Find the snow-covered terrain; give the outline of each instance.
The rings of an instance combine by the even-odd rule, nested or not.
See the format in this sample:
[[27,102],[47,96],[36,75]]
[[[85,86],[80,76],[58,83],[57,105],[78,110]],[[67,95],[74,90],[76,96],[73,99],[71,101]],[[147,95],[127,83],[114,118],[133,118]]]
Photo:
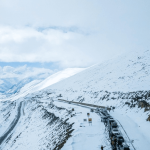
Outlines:
[[68,68],[70,69],[66,69],[62,71],[56,73],[47,78],[43,81],[34,87],[36,91],[39,90],[41,90],[47,87],[49,87],[49,86],[58,82],[65,79],[66,78],[70,77],[86,69],[82,68]]
[[[20,101],[23,101],[22,104],[20,113],[20,118],[15,127],[10,132],[6,138],[3,141],[0,148],[4,150],[12,149],[16,150],[39,149],[56,149],[61,148],[61,145],[63,145],[64,141],[68,139],[73,130],[72,127],[73,123],[66,122],[70,117],[72,113],[72,112],[65,109],[54,106],[48,98],[48,94],[46,93],[42,93],[43,99],[39,97],[28,97],[28,99],[20,99]],[[5,126],[5,122],[9,122],[8,118],[2,122],[2,127]],[[0,137],[0,143],[2,139]]]
[[115,91],[127,92],[131,91],[148,90],[149,90],[150,84],[149,80],[150,78],[150,51],[146,51],[137,53],[133,52],[129,54],[124,55],[112,60],[110,60],[104,63],[96,65],[90,68],[89,68],[82,72],[74,76],[60,82],[52,86],[51,87],[51,88],[59,90],[66,89],[64,90],[85,91],[94,91],[92,92],[104,90],[116,92]]
[[34,80],[37,80],[35,81],[39,82],[43,80],[52,74],[53,72],[52,70],[43,68],[39,68],[27,67],[26,65],[21,67],[17,67],[15,68],[10,66],[0,67],[0,97],[2,98],[10,96],[13,94],[17,93],[22,87]]
[[3,100],[15,100],[21,97],[23,97],[30,93],[32,93],[43,89],[47,87],[64,79],[74,75],[86,69],[82,68],[68,68],[70,69],[66,69],[62,71],[60,71],[50,76],[44,80],[43,81],[39,80],[34,80],[26,84],[20,88],[18,92],[6,98],[4,96]]
[[[67,142],[62,149],[63,150],[99,150],[101,146],[105,144],[107,150],[111,148],[110,144],[107,139],[105,128],[104,124],[102,123],[99,115],[94,112],[90,112],[90,109],[88,108],[81,107],[59,102],[55,101],[55,103],[53,104],[70,109],[73,107],[75,109],[76,115],[72,118],[69,120],[75,122],[75,125],[72,127],[75,129],[73,133],[72,132],[72,136]],[[90,118],[94,119],[92,125],[89,125],[88,120],[87,113],[90,113]],[[88,121],[84,121],[85,118]]]
[[[13,117],[17,110],[20,102],[23,102],[21,114],[21,118],[10,134],[3,142],[1,146],[4,150],[7,149],[34,149],[32,150],[49,149],[76,150],[97,150],[102,145],[106,146],[106,150],[111,150],[109,139],[104,126],[100,121],[100,116],[92,112],[91,116],[93,120],[93,126],[89,126],[87,122],[83,122],[83,119],[87,118],[86,113],[89,112],[89,108],[84,108],[80,106],[58,102],[57,99],[65,99],[70,101],[74,101],[87,103],[109,107],[111,106],[115,108],[114,112],[110,112],[114,119],[122,124],[119,127],[124,137],[125,135],[120,127],[123,126],[131,141],[126,140],[126,143],[130,144],[132,142],[136,150],[149,150],[150,144],[150,135],[148,129],[150,122],[146,120],[150,120],[150,81],[149,83],[150,75],[150,51],[141,52],[126,54],[117,58],[91,67],[84,70],[77,70],[73,72],[69,70],[60,72],[53,75],[38,84],[33,82],[29,83],[21,89],[19,93],[7,100],[6,102],[2,99],[0,111],[7,115],[8,112],[6,108],[10,108],[13,113],[7,119],[6,115],[1,115],[2,120],[0,130],[8,128],[9,124],[13,119]],[[57,117],[58,121],[50,121]],[[9,100],[13,100],[13,106],[11,103]],[[70,110],[74,107],[75,111]],[[133,146],[129,148],[133,150]],[[6,121],[6,128],[5,124]]]

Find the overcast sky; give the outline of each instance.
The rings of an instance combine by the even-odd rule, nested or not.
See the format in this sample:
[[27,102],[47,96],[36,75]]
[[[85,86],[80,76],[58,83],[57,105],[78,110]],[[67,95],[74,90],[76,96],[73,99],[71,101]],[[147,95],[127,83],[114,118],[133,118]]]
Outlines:
[[0,0],[0,62],[3,62],[3,66],[7,62],[10,64],[23,63],[40,64],[49,64],[49,66],[54,66],[62,68],[73,67],[86,67],[106,60],[119,55],[124,52],[128,52],[136,50],[140,51],[150,49],[150,0],[77,0]]

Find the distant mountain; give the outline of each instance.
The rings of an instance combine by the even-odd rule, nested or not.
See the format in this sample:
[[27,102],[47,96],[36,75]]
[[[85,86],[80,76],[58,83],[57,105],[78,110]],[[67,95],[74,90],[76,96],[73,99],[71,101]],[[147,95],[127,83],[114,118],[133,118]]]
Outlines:
[[[36,84],[40,82],[42,80],[35,80],[35,76],[33,79],[33,77],[29,78],[31,77],[27,78],[24,79],[18,83],[14,85],[6,92],[5,93],[5,94],[10,95],[17,93],[19,93],[20,89],[26,85],[27,84],[33,81],[34,81],[34,83],[36,83]],[[37,76],[36,78],[38,79]],[[35,81],[36,81],[36,82],[35,82]]]
[[[8,98],[6,99],[15,99],[26,96],[27,94],[35,92],[43,89],[49,87],[49,86],[54,84],[69,77],[74,75],[86,69],[82,68],[69,68],[67,69],[66,69],[62,71],[60,71],[52,75],[51,75],[45,79],[42,80],[38,75],[36,77],[32,77],[26,78],[21,81],[17,84],[13,85],[7,92],[5,92]],[[10,97],[9,98],[8,96],[12,96]]]
[[17,82],[18,84],[18,79],[16,78],[2,78],[4,79],[0,79],[0,93],[5,93],[5,91],[10,90],[8,89],[12,88],[12,86],[16,84]]
[[25,85],[34,80],[39,80],[38,82],[43,80],[47,77],[51,75],[53,72],[53,71],[49,69],[39,68],[33,68],[25,66],[14,68],[15,67],[6,66],[4,68],[0,67],[0,95],[10,96],[11,95],[16,93]]

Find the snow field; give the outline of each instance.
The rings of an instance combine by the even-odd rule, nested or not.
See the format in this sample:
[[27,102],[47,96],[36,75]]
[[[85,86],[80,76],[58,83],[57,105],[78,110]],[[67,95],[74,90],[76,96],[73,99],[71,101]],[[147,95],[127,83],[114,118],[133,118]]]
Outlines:
[[[115,111],[110,113],[114,118],[114,119],[119,121],[120,122],[127,133],[131,141],[133,141],[133,144],[136,149],[136,150],[140,150],[144,148],[144,150],[149,150],[150,145],[150,141],[149,126],[149,122],[146,121],[149,111],[145,112],[143,111],[145,110],[137,107],[138,106],[131,108],[126,105],[125,106],[125,102],[129,102],[132,100],[130,99],[111,99],[111,97],[115,97],[112,93],[109,98],[110,99],[105,98],[107,99],[101,100],[100,97],[104,95],[103,94],[96,92],[94,95],[93,92],[76,92],[61,90],[63,91],[58,91],[58,93],[61,93],[63,97],[60,98],[65,99],[79,101],[83,99],[84,97],[84,99],[83,103],[87,103],[92,104],[92,103],[96,105],[111,107],[109,106],[115,106]],[[129,140],[122,129],[120,128],[119,128],[122,132],[124,137],[125,137],[127,144],[133,149]],[[71,107],[81,107],[79,106],[71,105],[73,106]],[[64,107],[61,103],[60,106],[62,106]],[[105,127],[103,130],[104,133],[105,129]],[[82,122],[82,119],[79,121]],[[59,95],[57,94],[55,93],[55,95]],[[82,109],[82,108],[83,107],[79,108]],[[104,135],[107,136],[107,134]],[[55,100],[57,99],[56,97]],[[99,130],[98,128],[97,131]]]
[[143,51],[139,53],[136,53],[133,52],[129,54],[128,53],[123,56],[119,56],[118,58],[110,60],[101,64],[96,65],[89,68],[73,76],[56,83],[49,87],[51,89],[63,90],[62,89],[68,90],[72,89],[74,91],[93,91],[93,92],[102,90],[106,90],[112,92],[119,91],[123,92],[136,91],[145,90],[149,90],[150,84],[149,80],[150,76],[150,51]]
[[[69,119],[69,121],[74,122],[73,129],[75,129],[72,134],[72,136],[67,142],[61,150],[99,150],[101,146],[101,145],[106,146],[105,150],[110,150],[110,143],[109,143],[105,133],[105,127],[103,123],[102,123],[99,115],[94,112],[90,112],[90,109],[79,106],[74,105],[55,101],[54,104],[60,107],[64,107],[65,108],[70,109],[74,108],[75,110],[76,115],[73,117]],[[90,117],[88,118],[92,118],[92,125],[89,125],[88,120],[87,113],[90,113]],[[84,123],[83,119],[87,119],[86,123],[85,121]]]
[[13,101],[22,97],[24,97],[30,93],[33,93],[44,89],[62,80],[64,80],[64,79],[74,75],[86,69],[84,68],[70,68],[66,69],[62,71],[60,71],[50,76],[44,80],[43,81],[39,80],[34,80],[26,84],[22,87],[21,88],[19,87],[15,87],[18,88],[18,92],[7,97],[7,92],[6,95],[4,95],[0,93],[0,98],[1,98],[0,100],[3,101],[9,100]]
[[[150,137],[149,126],[149,122],[146,122],[144,116],[147,115],[143,113],[143,110],[139,110],[138,112],[134,110],[129,110],[127,111],[128,108],[124,108],[126,107],[119,109],[120,108],[116,109],[113,113],[112,111],[111,114],[114,118],[115,119],[119,120],[119,121],[122,125],[127,133],[130,139],[133,140],[133,145],[135,146],[136,150],[149,150],[150,148]],[[129,144],[129,142],[126,143]]]
[[[11,138],[8,141],[9,143],[5,145],[4,150],[9,149],[16,149],[20,150],[20,145],[23,150],[27,144],[29,150],[34,148],[41,149],[53,148],[62,140],[58,135],[66,133],[66,129],[65,126],[63,132],[56,132],[55,129],[63,128],[60,126],[52,128],[46,126],[48,119],[43,120],[41,110],[38,106],[32,109],[33,105],[37,106],[37,103],[41,103],[41,108],[46,109],[48,112],[53,113],[60,119],[65,120],[64,116],[68,114],[67,110],[59,110],[55,107],[54,109],[49,108],[48,105],[43,101],[54,100],[60,98],[73,101],[78,101],[105,106],[115,106],[115,112],[111,112],[111,114],[115,119],[120,121],[133,143],[137,150],[149,150],[150,145],[149,122],[145,122],[150,111],[144,112],[144,109],[137,108],[137,105],[133,107],[125,105],[126,102],[130,102],[134,98],[126,97],[129,92],[137,92],[135,94],[143,98],[139,99],[149,102],[150,96],[148,100],[143,94],[138,95],[138,91],[149,91],[150,83],[149,81],[150,77],[150,51],[146,51],[139,54],[132,53],[119,58],[115,60],[111,60],[101,64],[93,66],[71,77],[67,76],[61,72],[48,78],[39,84],[31,86],[32,84],[22,88],[21,92],[22,92],[8,99],[13,101],[21,97],[26,97],[21,101],[30,100],[30,105],[26,102],[24,111],[25,113],[24,118],[17,127]],[[89,109],[78,106],[55,102],[54,103],[60,107],[64,107],[68,109],[75,108],[76,115],[69,119],[70,123],[75,122],[73,126],[74,130],[71,137],[62,149],[65,150],[84,150],[99,149],[102,144],[108,147],[105,149],[111,149],[105,132],[105,128],[98,115],[94,113],[90,114],[93,120],[93,125],[89,127],[88,123],[82,121],[87,117],[86,113],[89,112]],[[126,92],[125,96],[117,97],[117,92]],[[14,138],[19,135],[20,138],[15,142]],[[53,130],[56,134],[56,136],[52,135]],[[31,92],[36,92],[32,96]],[[51,94],[45,95],[46,92]],[[61,93],[62,97],[59,96]],[[20,131],[22,131],[21,136]],[[66,76],[66,79],[63,77]],[[38,144],[34,144],[38,142]]]
[[[19,121],[15,127],[12,133],[7,137],[3,143],[0,148],[4,150],[25,150],[29,149],[36,150],[41,150],[54,149],[61,145],[63,141],[65,141],[68,136],[70,136],[71,130],[72,125],[67,122],[66,119],[71,117],[70,116],[69,112],[65,109],[56,107],[50,103],[51,101],[48,102],[46,98],[42,100],[46,102],[44,102],[36,100],[37,101],[31,100],[33,101],[29,100],[24,101],[22,106],[23,106],[21,113],[21,117]],[[67,129],[69,133],[65,133]],[[59,117],[59,116],[64,116],[60,118]],[[56,115],[59,114],[58,116]]]

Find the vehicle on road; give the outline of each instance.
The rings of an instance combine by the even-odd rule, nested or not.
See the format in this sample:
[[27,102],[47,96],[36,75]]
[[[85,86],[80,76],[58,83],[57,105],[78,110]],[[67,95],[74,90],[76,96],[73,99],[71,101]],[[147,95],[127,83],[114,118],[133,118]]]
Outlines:
[[125,141],[122,135],[116,135],[117,143],[118,147],[119,146],[123,144],[124,141],[125,143]]
[[107,121],[108,126],[112,126],[113,123],[116,123],[117,124],[115,120],[114,119],[110,119],[110,117]]
[[110,125],[109,123],[108,129],[111,131],[113,129],[118,129],[118,126],[116,122],[114,122]]
[[123,144],[123,145],[118,146],[117,150],[130,150],[129,146],[127,144]]
[[92,109],[89,111],[94,112],[94,110]]

